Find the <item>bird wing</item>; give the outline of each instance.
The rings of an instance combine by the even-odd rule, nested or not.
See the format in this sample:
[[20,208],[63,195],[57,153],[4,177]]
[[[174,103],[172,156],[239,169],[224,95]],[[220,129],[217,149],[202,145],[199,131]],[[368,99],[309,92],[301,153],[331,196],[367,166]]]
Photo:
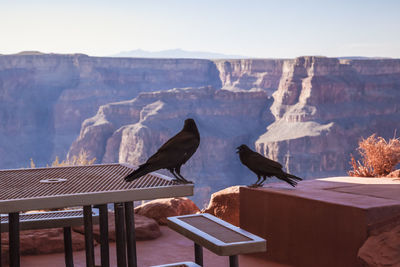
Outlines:
[[278,169],[282,169],[283,166],[280,163],[269,159],[256,152],[252,151],[252,152],[253,153],[249,154],[248,159],[250,161],[255,165],[262,166],[267,165]]
[[199,145],[199,141],[193,134],[189,132],[184,132],[182,131],[170,139],[164,144],[160,147],[156,153],[148,159],[146,163],[156,163],[163,165],[161,168],[166,168],[163,166],[182,164],[186,162],[194,153]]
[[279,179],[284,181],[288,183],[294,187],[298,184],[295,180],[303,180],[296,176],[286,173],[282,169],[282,165],[275,161],[269,159],[265,157],[258,153],[244,147],[241,152],[239,149],[239,154],[241,162],[245,165],[258,176],[258,179],[260,179],[260,176],[267,177],[275,176]]
[[269,176],[274,176],[278,175],[282,173],[282,165],[277,162],[274,161],[267,158],[256,152],[249,150],[251,151],[247,151],[240,156],[241,160],[244,165],[245,165],[252,171],[258,175],[271,177]]

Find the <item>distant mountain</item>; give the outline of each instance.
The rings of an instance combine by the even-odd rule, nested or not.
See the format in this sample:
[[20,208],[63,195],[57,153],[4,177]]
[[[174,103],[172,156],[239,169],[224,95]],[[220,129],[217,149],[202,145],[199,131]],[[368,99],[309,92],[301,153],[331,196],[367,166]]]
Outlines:
[[232,55],[216,53],[211,52],[195,51],[188,51],[180,49],[174,49],[158,51],[147,51],[140,49],[135,49],[137,50],[127,51],[121,52],[117,54],[111,55],[111,57],[127,57],[150,58],[182,58],[205,59],[236,59],[249,58],[244,56],[238,55]]

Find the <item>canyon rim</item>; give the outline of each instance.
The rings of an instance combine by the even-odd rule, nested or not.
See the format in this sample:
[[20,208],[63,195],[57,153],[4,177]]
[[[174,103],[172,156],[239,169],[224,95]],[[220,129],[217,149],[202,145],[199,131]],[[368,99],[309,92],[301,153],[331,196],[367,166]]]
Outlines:
[[34,159],[38,166],[44,166],[52,161],[56,155],[62,158],[74,156],[83,148],[100,163],[113,162],[126,162],[136,165],[140,164],[165,141],[180,129],[185,118],[193,117],[198,124],[202,138],[198,153],[181,169],[184,175],[192,178],[198,186],[198,195],[204,195],[232,185],[252,183],[255,177],[239,163],[235,150],[236,146],[245,143],[267,156],[282,163],[288,171],[307,178],[345,174],[349,167],[350,154],[355,152],[359,139],[375,133],[386,138],[392,137],[400,120],[400,59],[343,59],[320,57],[301,57],[293,59],[228,59],[224,60],[111,58],[91,57],[81,54],[64,55],[54,54],[0,55],[0,168],[18,168],[28,166],[30,157]]

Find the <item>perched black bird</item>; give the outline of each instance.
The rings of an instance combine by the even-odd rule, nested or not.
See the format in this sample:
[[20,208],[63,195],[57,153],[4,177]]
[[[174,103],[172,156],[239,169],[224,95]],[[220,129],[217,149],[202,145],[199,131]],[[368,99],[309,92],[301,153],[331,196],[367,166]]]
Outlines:
[[153,155],[143,164],[133,172],[125,177],[125,181],[130,182],[148,173],[161,169],[167,169],[173,174],[178,181],[185,183],[192,183],[186,180],[180,173],[180,169],[183,164],[185,164],[196,151],[200,142],[200,136],[195,121],[190,118],[185,120],[183,129],[177,134],[171,138],[159,148],[157,152]]
[[[256,152],[253,151],[247,146],[243,144],[237,148],[237,153],[239,153],[240,161],[247,167],[257,175],[258,179],[256,183],[251,186],[262,186],[266,179],[266,177],[270,177],[274,176],[288,183],[292,186],[295,187],[297,184],[296,180],[300,181],[302,178],[286,173],[282,170],[282,165],[275,161],[269,159]],[[263,178],[261,181],[261,177]]]

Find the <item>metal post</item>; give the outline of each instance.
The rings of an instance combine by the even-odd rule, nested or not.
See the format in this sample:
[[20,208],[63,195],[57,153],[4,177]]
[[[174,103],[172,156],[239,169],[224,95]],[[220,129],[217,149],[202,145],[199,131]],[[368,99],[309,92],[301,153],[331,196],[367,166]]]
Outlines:
[[[0,221],[0,267],[2,267],[2,259],[1,254],[2,256],[1,242],[1,231],[2,233],[1,229],[1,225],[2,225]],[[1,213],[0,215],[1,217]]]
[[68,226],[63,228],[64,232],[64,244],[65,262],[65,266],[68,267],[72,267],[74,266],[73,261],[73,253],[72,244],[71,227]]
[[233,255],[229,256],[229,266],[232,267],[237,267],[239,266],[238,259],[238,255]]
[[195,257],[195,263],[201,266],[203,266],[203,253],[202,246],[201,246],[196,243],[194,243]]
[[126,267],[126,247],[125,234],[124,213],[124,207],[123,203],[115,203],[114,205],[115,217],[115,221],[116,241],[117,263],[117,267]]
[[104,267],[108,267],[110,266],[109,255],[109,241],[108,220],[108,209],[107,204],[101,204],[103,205],[98,205],[99,211],[100,236],[101,256],[101,266]]
[[134,211],[134,207],[133,202],[126,202],[124,203],[125,207],[125,219],[126,227],[127,245],[128,267],[137,267],[136,243],[135,236],[135,232]]
[[9,213],[9,245],[10,267],[19,267],[20,265],[20,249],[19,230],[20,232],[19,225],[19,213],[17,212],[15,213]]
[[86,266],[89,267],[93,267],[95,266],[94,253],[93,232],[92,217],[92,210],[91,206],[85,206],[83,207],[84,217],[84,222],[85,238],[86,258]]

